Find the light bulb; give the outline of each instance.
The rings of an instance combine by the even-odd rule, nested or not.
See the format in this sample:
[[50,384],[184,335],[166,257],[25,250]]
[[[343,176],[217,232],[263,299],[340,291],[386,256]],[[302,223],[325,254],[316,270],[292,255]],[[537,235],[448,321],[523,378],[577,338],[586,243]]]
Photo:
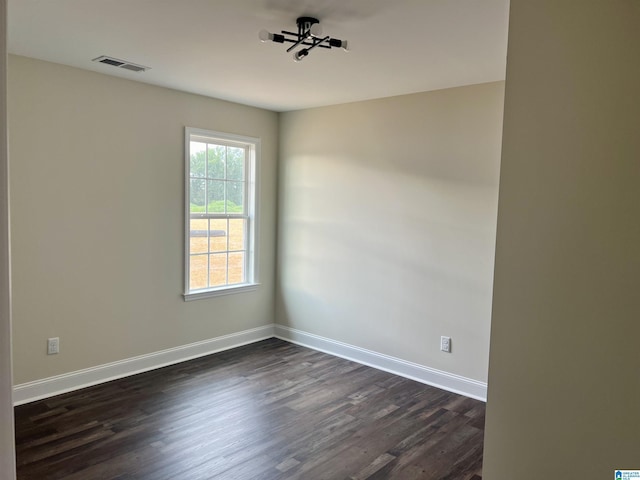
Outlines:
[[302,60],[303,58],[309,54],[308,48],[307,50],[306,48],[293,53],[295,54],[293,54],[294,61],[298,62]]
[[349,51],[348,47],[348,43],[346,40],[342,40],[334,38],[330,38],[332,39],[329,39],[329,45],[332,47],[338,48],[342,48],[343,50],[348,52]]
[[311,26],[310,30],[309,30],[312,37],[317,37],[317,38],[321,37],[322,33],[322,28],[319,23],[316,23]]
[[262,42],[266,42],[270,40],[273,40],[274,36],[274,35],[265,29],[261,29],[259,33],[259,38]]

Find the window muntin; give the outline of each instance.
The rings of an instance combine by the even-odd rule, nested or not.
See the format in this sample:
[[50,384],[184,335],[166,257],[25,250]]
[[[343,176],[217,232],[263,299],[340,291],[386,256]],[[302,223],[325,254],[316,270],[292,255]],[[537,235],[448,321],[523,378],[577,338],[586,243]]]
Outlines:
[[185,300],[188,296],[199,297],[235,291],[256,285],[255,259],[256,193],[256,159],[259,149],[259,139],[188,128],[185,135],[186,165],[186,195]]

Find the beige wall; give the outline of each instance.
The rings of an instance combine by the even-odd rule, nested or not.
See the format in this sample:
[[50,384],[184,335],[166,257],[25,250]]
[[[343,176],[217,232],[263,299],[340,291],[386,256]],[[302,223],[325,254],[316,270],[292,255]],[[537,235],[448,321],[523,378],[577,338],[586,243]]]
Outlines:
[[[280,154],[277,323],[480,381],[486,381],[487,369],[502,111],[503,83],[492,83],[281,114]],[[446,354],[439,351],[440,335],[453,337],[453,354]]]
[[[11,182],[15,384],[21,383],[273,323],[277,140],[278,118],[276,113],[21,57],[9,57],[9,107]],[[259,291],[184,303],[181,295],[183,287],[184,126],[190,126],[262,138],[260,193],[260,287]],[[46,356],[46,338],[60,336],[61,354]]]
[[636,0],[609,0],[605,1],[511,0],[511,9],[495,275],[484,473],[485,480],[564,478],[596,479],[613,478],[614,468],[640,469],[640,292],[640,61],[640,3]]
[[8,480],[15,478],[14,432],[13,421],[12,394],[11,323],[9,249],[9,226],[7,158],[6,72],[6,61],[7,57],[6,44],[7,33],[6,22],[7,5],[5,0],[0,0],[0,478]]

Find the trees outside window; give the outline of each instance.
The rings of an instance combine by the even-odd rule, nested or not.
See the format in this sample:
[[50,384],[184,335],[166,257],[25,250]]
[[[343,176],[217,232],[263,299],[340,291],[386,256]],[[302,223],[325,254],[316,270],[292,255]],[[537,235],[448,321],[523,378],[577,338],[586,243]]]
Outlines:
[[255,172],[260,139],[187,128],[185,137],[186,147],[186,214],[185,299],[197,298],[214,294],[227,293],[232,289],[251,287],[256,284],[255,260],[256,193]]

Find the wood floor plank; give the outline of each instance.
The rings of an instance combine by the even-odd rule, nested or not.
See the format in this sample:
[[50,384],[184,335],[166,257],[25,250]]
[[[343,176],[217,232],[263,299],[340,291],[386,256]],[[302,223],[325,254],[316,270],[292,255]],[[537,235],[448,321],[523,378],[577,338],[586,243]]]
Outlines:
[[483,403],[333,356],[274,339],[261,342],[16,407],[16,444],[19,480],[198,480],[202,479],[239,480],[365,480],[398,479],[481,480],[483,428],[485,407]]

